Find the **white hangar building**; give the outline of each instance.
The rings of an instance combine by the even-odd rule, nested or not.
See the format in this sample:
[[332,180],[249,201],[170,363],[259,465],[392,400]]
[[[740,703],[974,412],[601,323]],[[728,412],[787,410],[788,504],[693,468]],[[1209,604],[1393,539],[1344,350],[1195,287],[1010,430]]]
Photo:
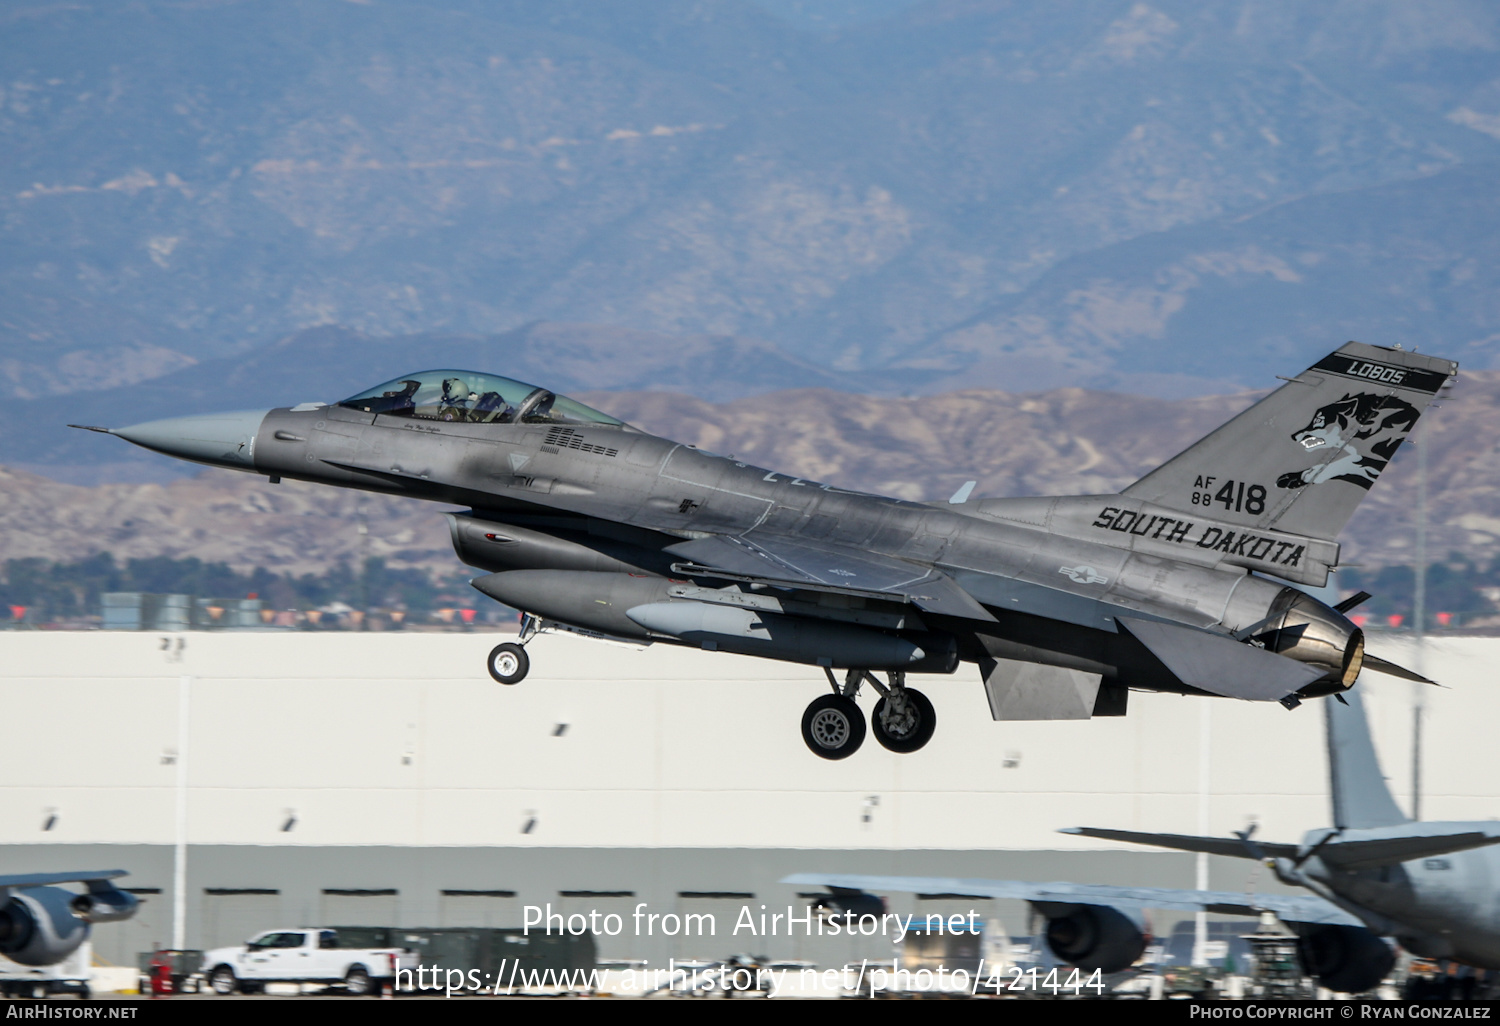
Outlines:
[[[1080,722],[994,723],[972,666],[951,677],[913,679],[937,707],[937,735],[924,751],[899,757],[870,741],[851,759],[829,763],[807,752],[798,730],[803,707],[827,687],[816,669],[663,646],[637,649],[554,634],[531,643],[532,675],[514,688],[494,684],[482,669],[492,633],[8,632],[0,636],[0,685],[8,727],[0,758],[0,872],[122,868],[147,901],[137,919],[96,929],[95,952],[119,965],[172,940],[175,844],[185,841],[184,920],[187,947],[234,944],[258,929],[296,925],[521,926],[524,905],[604,914],[715,912],[715,937],[601,937],[600,954],[617,958],[720,957],[741,951],[830,963],[891,956],[890,938],[761,937],[729,932],[741,907],[806,905],[780,878],[797,871],[843,871],[1193,887],[1195,856],[1133,849],[1055,832],[1072,824],[1222,835],[1257,820],[1262,838],[1290,839],[1329,820],[1321,709],[1136,693],[1128,717]],[[1500,639],[1445,637],[1426,643],[1422,666],[1448,688],[1424,688],[1423,816],[1430,819],[1481,819],[1500,814],[1500,756],[1492,742],[1500,713]],[[1386,772],[1400,802],[1411,800],[1413,684],[1371,674],[1362,682]],[[978,910],[1025,934],[1025,915],[1012,903],[892,894],[892,911]],[[1251,861],[1213,860],[1211,887],[1281,889]],[[1419,657],[1401,637],[1376,635],[1371,651],[1413,666]]]

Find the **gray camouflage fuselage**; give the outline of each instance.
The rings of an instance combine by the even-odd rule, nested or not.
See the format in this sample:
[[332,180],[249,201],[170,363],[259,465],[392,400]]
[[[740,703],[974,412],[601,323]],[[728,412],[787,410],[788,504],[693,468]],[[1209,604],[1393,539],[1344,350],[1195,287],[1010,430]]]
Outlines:
[[1074,719],[1123,714],[1131,688],[1296,703],[1351,686],[1365,660],[1363,633],[1349,619],[1291,585],[1323,585],[1338,560],[1337,534],[1456,365],[1427,355],[1349,343],[1117,495],[969,500],[970,484],[947,503],[917,503],[843,489],[754,466],[651,435],[539,387],[473,371],[420,371],[338,403],[177,418],[109,431],[156,451],[212,465],[468,506],[448,518],[461,560],[489,572],[474,587],[553,626],[611,637],[700,646],[850,671],[838,693],[850,699],[874,670],[889,673],[893,708],[902,709],[906,671],[951,673],[962,660],[978,663],[995,719]]
[[[681,561],[663,549],[703,535],[777,536],[874,553],[945,570],[995,615],[992,624],[965,623],[960,652],[968,660],[988,654],[1074,668],[1143,687],[1186,691],[1114,624],[1120,612],[1236,631],[1262,620],[1284,586],[1249,575],[1233,558],[1197,544],[1212,521],[1162,509],[1156,526],[1141,534],[1093,526],[1105,508],[1144,508],[1117,496],[978,501],[965,504],[965,512],[842,489],[753,466],[629,428],[609,425],[481,424],[433,422],[323,406],[315,410],[270,410],[243,455],[244,470],[469,506],[488,519],[578,540],[605,557],[593,570],[628,569],[661,576]],[[569,554],[539,563],[511,562],[503,546],[474,539],[462,556],[484,569],[585,569]],[[811,569],[857,589],[864,568],[843,571],[835,564]],[[930,627],[954,626],[940,614],[923,613]],[[1080,567],[1094,571],[1071,578],[1061,570]],[[1194,562],[1166,554],[1186,550]],[[1304,538],[1309,549],[1329,545]]]

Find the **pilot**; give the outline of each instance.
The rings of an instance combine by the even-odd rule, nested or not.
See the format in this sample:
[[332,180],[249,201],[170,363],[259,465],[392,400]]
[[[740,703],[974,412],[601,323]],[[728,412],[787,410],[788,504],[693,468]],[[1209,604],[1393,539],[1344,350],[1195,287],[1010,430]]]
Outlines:
[[469,403],[479,397],[469,389],[466,382],[457,378],[445,378],[443,382],[443,393],[439,403],[441,420],[468,420]]
[[473,394],[463,379],[453,378],[445,378],[443,382],[443,394],[440,403],[444,406],[463,406]]

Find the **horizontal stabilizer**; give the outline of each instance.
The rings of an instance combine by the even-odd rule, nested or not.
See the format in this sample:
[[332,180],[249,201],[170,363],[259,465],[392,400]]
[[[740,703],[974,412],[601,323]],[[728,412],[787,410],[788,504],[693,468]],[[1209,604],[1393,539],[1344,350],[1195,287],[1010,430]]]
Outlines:
[[20,889],[54,885],[64,883],[101,881],[114,879],[128,875],[126,870],[116,870],[62,872],[6,875],[0,876],[0,889]]
[[1362,668],[1414,682],[1436,685],[1437,683],[1422,675],[1379,657],[1366,652],[1363,657]]
[[1458,852],[1500,843],[1500,824],[1418,822],[1400,827],[1347,831],[1322,846],[1318,853],[1325,863],[1347,870],[1374,868]]
[[1207,631],[1154,621],[1120,617],[1118,621],[1183,683],[1209,693],[1252,701],[1277,701],[1296,692],[1324,674],[1324,670]]
[[[1064,828],[1061,833],[1161,847],[1230,857],[1253,858],[1257,857],[1243,841],[1234,837],[1210,837],[1142,832],[1086,827]],[[1298,852],[1297,845],[1256,842],[1255,846],[1268,857],[1295,857]]]

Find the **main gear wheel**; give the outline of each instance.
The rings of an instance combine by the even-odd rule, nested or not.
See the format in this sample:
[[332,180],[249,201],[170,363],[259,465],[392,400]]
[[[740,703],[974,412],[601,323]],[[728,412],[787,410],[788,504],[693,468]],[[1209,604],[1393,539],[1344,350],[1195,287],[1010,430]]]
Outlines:
[[802,720],[802,730],[804,741],[812,752],[822,758],[833,760],[845,759],[859,749],[866,735],[866,723],[862,713],[854,701],[841,695],[830,694],[821,696],[808,705]]

